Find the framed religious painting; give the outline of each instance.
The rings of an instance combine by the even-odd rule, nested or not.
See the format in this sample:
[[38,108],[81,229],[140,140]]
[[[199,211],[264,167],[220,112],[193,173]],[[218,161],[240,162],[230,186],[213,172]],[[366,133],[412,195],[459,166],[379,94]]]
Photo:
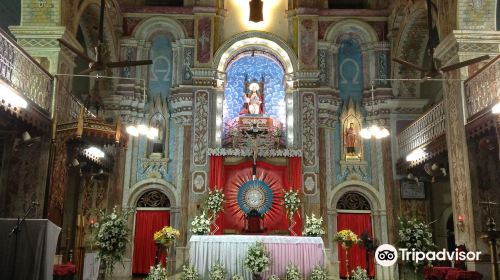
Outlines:
[[401,199],[416,200],[422,200],[426,199],[425,185],[424,182],[418,182],[414,180],[401,180],[400,184],[401,188],[400,191],[400,195]]

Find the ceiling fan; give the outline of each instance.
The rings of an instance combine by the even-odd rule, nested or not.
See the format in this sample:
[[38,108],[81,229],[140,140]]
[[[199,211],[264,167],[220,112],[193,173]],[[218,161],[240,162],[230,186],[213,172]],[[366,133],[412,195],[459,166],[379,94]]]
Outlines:
[[105,4],[105,0],[101,0],[100,7],[100,14],[97,46],[95,46],[95,59],[91,58],[81,51],[62,39],[57,39],[60,43],[69,49],[82,59],[88,62],[89,68],[79,73],[83,75],[88,74],[95,71],[100,71],[104,70],[108,68],[117,68],[130,67],[144,65],[148,65],[152,64],[152,60],[129,61],[107,62],[103,61],[104,45],[104,22]]
[[434,49],[432,37],[432,23],[433,25],[432,16],[432,12],[431,7],[434,6],[435,7],[431,0],[427,0],[427,15],[428,35],[429,41],[428,48],[429,54],[431,58],[431,65],[429,69],[426,69],[422,66],[417,65],[399,58],[393,58],[392,60],[403,65],[416,70],[422,72],[424,79],[429,79],[434,78],[440,76],[444,72],[455,70],[490,58],[490,55],[485,55],[472,59],[450,65],[442,67],[438,69],[435,62],[434,57]]

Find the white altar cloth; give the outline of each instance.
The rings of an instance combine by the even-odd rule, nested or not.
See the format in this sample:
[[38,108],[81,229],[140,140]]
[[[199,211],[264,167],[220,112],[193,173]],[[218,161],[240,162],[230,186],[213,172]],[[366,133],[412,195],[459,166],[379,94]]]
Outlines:
[[263,274],[264,279],[273,274],[283,277],[286,267],[293,264],[299,267],[303,275],[307,277],[314,266],[319,265],[323,266],[325,257],[323,240],[319,237],[272,236],[229,235],[219,235],[205,236],[193,235],[189,242],[189,249],[190,263],[195,267],[202,278],[207,280],[210,269],[213,265],[218,262],[222,264],[228,272],[228,279],[235,275],[240,275],[249,280],[252,279],[251,274],[244,266],[244,260],[246,256],[248,248],[256,242],[261,241],[268,250],[271,258],[270,270]]

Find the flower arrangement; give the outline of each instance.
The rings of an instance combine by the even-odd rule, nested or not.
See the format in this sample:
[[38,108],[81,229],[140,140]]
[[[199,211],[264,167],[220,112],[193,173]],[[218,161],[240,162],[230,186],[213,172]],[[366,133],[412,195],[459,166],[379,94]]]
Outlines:
[[288,216],[291,218],[296,211],[297,213],[300,203],[299,193],[293,190],[289,190],[284,193],[284,199],[283,203],[284,207],[287,212]]
[[215,219],[218,214],[223,210],[224,195],[223,190],[216,187],[214,188],[216,189],[209,191],[208,197],[206,201],[206,207],[210,215],[212,216],[211,219]]
[[158,264],[158,265],[150,267],[150,271],[148,275],[145,279],[146,280],[167,280],[167,273],[166,268],[162,267],[161,264]]
[[355,268],[357,269],[352,270],[351,275],[351,280],[370,280],[369,276],[367,275],[367,271],[361,267],[359,266]]
[[322,226],[323,218],[321,217],[316,219],[314,214],[313,213],[311,217],[310,217],[306,215],[306,221],[303,233],[301,233],[305,236],[320,236],[326,233]]
[[336,233],[335,237],[334,235],[334,240],[340,243],[345,248],[350,248],[353,244],[357,244],[360,241],[355,233],[348,229],[344,229]]
[[155,242],[159,243],[163,245],[168,245],[174,241],[180,236],[180,232],[170,226],[166,226],[160,230],[156,232],[155,232],[153,237]]
[[[431,231],[430,224],[425,223],[414,218],[410,219],[403,218],[399,218],[398,241],[399,247],[406,248],[410,251],[414,250],[426,253],[435,249],[436,247],[432,239],[432,235]],[[415,269],[416,270],[419,266],[427,264],[424,262],[418,262],[420,263],[411,262]]]
[[205,216],[205,212],[204,212],[199,216],[195,216],[194,219],[191,223],[191,227],[190,231],[194,234],[197,235],[207,235],[210,231],[210,220]]
[[106,272],[109,276],[112,274],[115,263],[123,261],[123,256],[125,252],[126,246],[129,242],[128,238],[130,231],[128,227],[128,217],[135,211],[132,209],[119,211],[116,206],[112,209],[112,213],[107,215],[101,210],[99,221],[96,226],[98,230],[96,245],[99,250],[98,256],[106,268]]
[[241,276],[239,275],[235,275],[230,279],[235,280],[243,280],[245,279]]
[[291,265],[286,267],[285,278],[285,280],[303,280],[303,278],[297,266],[293,265]]
[[280,280],[280,278],[276,275],[272,275],[267,279],[270,280]]
[[212,268],[209,273],[209,280],[225,280],[227,275],[227,273],[224,267],[220,263],[216,263],[216,264],[212,266]]
[[244,261],[245,267],[253,273],[251,274],[259,274],[268,269],[270,262],[269,254],[268,253],[262,242],[256,242],[254,245],[250,246],[247,252],[247,255]]
[[199,280],[200,278],[199,274],[196,269],[192,266],[188,264],[189,265],[183,265],[182,269],[182,273],[181,280]]
[[327,276],[326,269],[320,266],[315,266],[312,271],[310,276],[310,280],[326,280],[327,278]]

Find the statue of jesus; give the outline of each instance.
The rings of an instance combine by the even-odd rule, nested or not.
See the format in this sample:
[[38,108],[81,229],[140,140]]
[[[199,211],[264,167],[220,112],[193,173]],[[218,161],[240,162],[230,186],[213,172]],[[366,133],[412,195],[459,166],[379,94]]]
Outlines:
[[357,133],[354,127],[354,123],[350,123],[350,127],[345,130],[344,139],[347,155],[351,156],[355,156],[356,151],[355,148],[357,144],[356,142],[358,141],[357,137]]

